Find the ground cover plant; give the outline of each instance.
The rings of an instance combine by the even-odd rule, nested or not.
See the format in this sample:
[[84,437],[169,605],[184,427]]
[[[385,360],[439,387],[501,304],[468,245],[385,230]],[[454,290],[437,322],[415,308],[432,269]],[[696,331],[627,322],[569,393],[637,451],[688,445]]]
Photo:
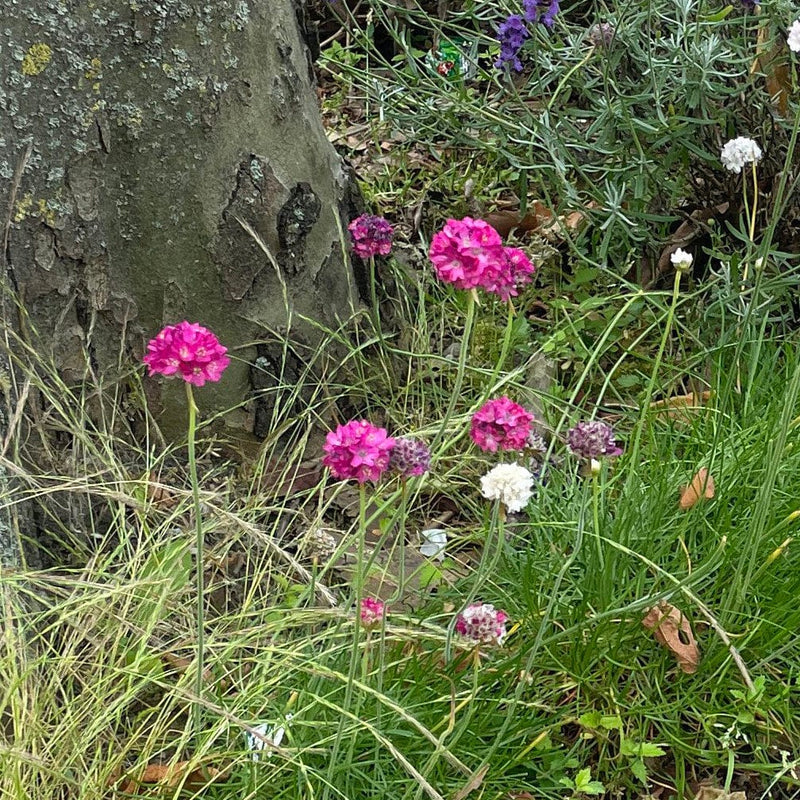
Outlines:
[[[200,319],[155,331],[144,364],[128,364],[124,380],[140,399],[141,437],[121,434],[114,385],[65,386],[54,366],[19,340],[10,352],[46,410],[4,464],[20,480],[6,507],[35,506],[58,568],[3,572],[4,625],[0,639],[0,790],[10,798],[188,797],[353,798],[789,797],[800,795],[798,692],[798,570],[800,362],[795,314],[798,97],[792,52],[800,47],[790,5],[718,7],[689,3],[600,11],[587,5],[466,3],[439,16],[423,5],[337,2],[321,10],[337,17],[322,64],[337,76],[326,102],[341,124],[362,87],[370,148],[348,151],[374,179],[364,185],[371,212],[343,224],[343,236],[370,275],[369,302],[322,336],[303,364],[312,381],[286,378],[271,389],[270,433],[255,459],[235,459],[210,419],[198,419],[193,399],[207,381],[223,380],[231,355]],[[187,441],[167,444],[147,411],[143,382],[164,379],[186,384]],[[434,160],[408,168],[426,147]]]

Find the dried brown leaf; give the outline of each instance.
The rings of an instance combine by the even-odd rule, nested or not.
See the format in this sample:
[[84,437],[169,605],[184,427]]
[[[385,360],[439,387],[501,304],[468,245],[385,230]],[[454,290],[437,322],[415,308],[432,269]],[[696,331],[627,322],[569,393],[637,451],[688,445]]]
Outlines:
[[683,488],[679,502],[679,507],[683,510],[689,510],[699,502],[704,499],[712,499],[715,495],[715,483],[713,477],[709,473],[706,467],[702,467],[693,477],[691,483]]
[[453,794],[451,800],[464,800],[471,793],[476,790],[481,786],[486,775],[489,769],[489,765],[487,764],[472,773],[472,774],[464,786]]
[[136,778],[128,778],[120,789],[123,793],[140,794],[154,784],[160,785],[166,788],[174,788],[180,786],[187,789],[198,790],[215,781],[223,781],[228,779],[227,773],[213,767],[193,765],[195,762],[183,761],[170,765],[148,765],[141,775]]
[[708,785],[701,785],[696,794],[694,800],[747,800],[746,792],[738,791],[730,793],[723,789]]
[[652,632],[658,642],[669,649],[676,656],[680,669],[688,675],[696,672],[699,661],[699,648],[695,639],[688,619],[682,612],[666,602],[661,603],[649,609],[642,621],[643,625]]

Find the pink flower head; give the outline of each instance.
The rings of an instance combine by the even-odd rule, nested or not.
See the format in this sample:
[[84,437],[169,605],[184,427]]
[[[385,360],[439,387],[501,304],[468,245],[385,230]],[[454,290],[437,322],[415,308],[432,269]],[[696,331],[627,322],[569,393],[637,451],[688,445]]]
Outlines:
[[387,436],[386,430],[375,426],[364,420],[353,420],[327,434],[322,463],[329,468],[335,477],[342,480],[354,479],[361,483],[378,480],[389,465],[391,451],[395,444],[395,440]]
[[347,228],[351,234],[354,253],[363,259],[367,259],[377,254],[386,255],[390,254],[394,230],[386,219],[379,216],[364,214],[352,221]]
[[508,619],[507,612],[500,610],[496,610],[492,604],[473,603],[466,608],[458,615],[455,628],[458,633],[467,638],[475,645],[486,644],[501,644],[503,638],[506,634],[506,628],[505,624]]
[[503,396],[485,403],[472,417],[470,435],[476,445],[485,451],[496,452],[499,448],[505,450],[522,450],[526,447],[534,416],[520,405]]
[[201,388],[207,380],[213,382],[219,381],[230,360],[226,354],[227,348],[221,345],[213,333],[199,324],[185,321],[166,327],[148,343],[148,352],[142,360],[148,367],[150,376],[160,374],[168,377],[179,373],[185,381]]
[[439,279],[452,284],[458,289],[469,290],[481,288],[506,300],[518,294],[517,287],[529,281],[535,268],[520,248],[504,247],[497,231],[483,220],[467,217],[461,220],[449,219],[443,229],[435,234],[432,240],[429,255]]
[[360,618],[362,626],[368,629],[373,628],[380,625],[385,615],[385,605],[382,601],[372,598],[363,598],[361,602],[360,613]]
[[432,239],[429,255],[439,279],[452,284],[458,289],[469,290],[494,282],[499,274],[503,248],[502,241],[496,230],[484,221],[467,217],[461,220],[449,219],[442,230],[436,233]]
[[420,476],[430,469],[431,454],[428,446],[421,440],[406,437],[395,439],[395,445],[391,452],[390,461],[390,467],[405,477]]
[[599,420],[585,422],[579,422],[576,426],[569,430],[567,435],[569,448],[573,454],[588,459],[595,459],[605,456],[619,456],[623,451],[616,444],[612,428],[607,424]]

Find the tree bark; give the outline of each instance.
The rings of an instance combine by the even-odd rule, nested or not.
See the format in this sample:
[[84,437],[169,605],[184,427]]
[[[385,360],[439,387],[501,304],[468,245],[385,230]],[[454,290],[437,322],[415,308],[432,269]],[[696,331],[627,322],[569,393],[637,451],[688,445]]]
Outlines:
[[[342,238],[351,191],[345,170],[325,137],[319,115],[312,72],[293,0],[5,0],[0,35],[0,177],[9,184],[25,149],[32,148],[15,201],[5,255],[7,281],[24,308],[24,331],[43,355],[51,357],[64,379],[75,384],[91,372],[113,382],[141,358],[146,343],[163,325],[189,319],[210,327],[235,358],[221,381],[196,393],[204,413],[237,408],[223,417],[230,430],[264,437],[267,416],[255,397],[279,362],[282,348],[269,331],[313,342],[314,328],[297,323],[300,315],[330,324],[350,314],[356,299],[355,282]],[[147,393],[168,437],[185,432],[185,402],[178,382],[147,380]],[[274,256],[275,266],[239,221],[251,226]]]

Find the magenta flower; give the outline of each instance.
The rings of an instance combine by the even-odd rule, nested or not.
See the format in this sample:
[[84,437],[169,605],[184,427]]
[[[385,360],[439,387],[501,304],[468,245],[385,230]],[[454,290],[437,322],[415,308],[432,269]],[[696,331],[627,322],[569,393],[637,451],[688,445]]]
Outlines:
[[584,422],[579,422],[576,426],[569,430],[567,436],[569,448],[573,454],[588,459],[595,459],[605,456],[619,456],[623,451],[616,444],[612,428],[607,424],[599,420]]
[[472,417],[470,433],[472,439],[478,447],[485,451],[496,452],[499,448],[505,450],[521,450],[526,447],[534,416],[520,405],[503,396],[485,403]]
[[470,640],[476,646],[483,644],[501,644],[503,638],[506,634],[506,623],[508,616],[505,611],[497,610],[490,604],[473,603],[458,615],[455,627],[457,632]]
[[506,300],[518,294],[517,287],[530,281],[534,268],[521,249],[503,246],[500,236],[494,228],[484,221],[467,217],[461,220],[449,219],[443,229],[435,234],[432,240],[429,255],[439,279],[452,284],[458,289],[469,290],[481,288]]
[[397,438],[391,452],[390,459],[390,468],[398,472],[405,477],[409,477],[422,475],[430,469],[431,454],[429,448],[423,441],[411,438]]
[[327,434],[322,463],[329,468],[335,477],[342,480],[354,479],[362,484],[368,481],[376,482],[388,468],[391,452],[396,441],[388,436],[386,430],[375,426],[364,420],[353,420]]
[[362,626],[368,629],[376,627],[381,624],[386,612],[385,605],[382,601],[372,598],[363,598],[361,602],[360,613],[360,618]]
[[356,254],[363,259],[367,259],[378,254],[385,255],[390,254],[394,230],[386,219],[379,216],[364,214],[355,219],[349,224],[348,229],[351,233],[353,249]]
[[452,283],[457,289],[470,290],[484,285],[488,278],[494,279],[499,272],[503,246],[501,238],[495,229],[483,220],[477,220],[467,217],[461,220],[449,219],[442,230],[436,233],[432,239],[429,255],[438,277],[445,282]]
[[213,333],[199,324],[184,321],[175,325],[166,326],[155,338],[151,339],[147,346],[148,352],[142,359],[148,367],[150,377],[159,374],[169,377],[178,373],[185,381],[201,388],[207,380],[213,382],[219,381],[230,360],[226,354],[227,348],[221,345]]

